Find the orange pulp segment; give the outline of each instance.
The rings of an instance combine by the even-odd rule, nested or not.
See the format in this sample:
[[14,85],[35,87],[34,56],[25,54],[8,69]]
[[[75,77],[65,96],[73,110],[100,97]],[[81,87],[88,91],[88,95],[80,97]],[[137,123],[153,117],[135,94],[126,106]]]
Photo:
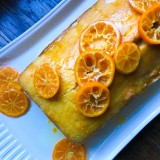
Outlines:
[[52,66],[48,64],[44,64],[42,65],[38,68],[37,69],[35,72],[34,77],[34,85],[37,92],[41,97],[46,98],[51,98],[58,92],[59,86],[59,78],[58,74],[56,70],[52,68]]
[[149,8],[153,5],[156,4],[160,4],[160,0],[129,0],[130,5],[132,6],[134,10],[140,13],[143,13]]
[[81,54],[80,54],[75,63],[74,71],[75,73],[76,80],[79,86],[83,86],[85,84],[89,82],[97,81],[102,83],[106,85],[108,87],[112,83],[114,76],[115,71],[115,67],[113,59],[109,55],[104,52],[100,50],[88,50]]
[[125,42],[121,44],[118,48],[114,56],[114,57],[116,68],[118,71],[124,74],[128,74],[133,72],[134,71],[135,71],[138,66],[140,60],[140,56],[141,56],[140,50],[136,44],[132,42]]
[[156,4],[158,5],[154,5],[141,15],[141,16],[138,23],[138,30],[140,35],[146,43],[153,44],[160,44],[160,4]]
[[6,115],[9,116],[13,117],[17,117],[22,115],[28,110],[29,106],[29,102],[28,98],[25,93],[19,90],[11,89],[4,89],[0,94],[0,112],[1,112]]
[[90,83],[86,83],[83,87],[79,88],[79,89],[76,94],[76,105],[79,111],[84,115],[88,117],[96,117],[104,113],[108,107],[110,102],[110,93],[107,87],[103,84],[99,82],[88,82]]
[[91,49],[99,49],[104,51],[108,54],[113,55],[115,52],[116,48],[121,42],[121,36],[120,32],[116,26],[111,22],[107,21],[104,21],[100,20],[102,21],[97,21],[92,23],[85,29],[81,35],[79,43],[80,51],[83,52],[86,50]]
[[86,160],[86,149],[84,145],[77,145],[70,141],[71,140],[65,139],[60,140],[58,143],[57,143],[55,147],[52,155],[53,159],[54,160]]
[[19,73],[14,69],[10,67],[6,66],[7,67],[1,67],[0,70],[0,91],[1,91],[5,88],[11,88],[21,90],[21,88],[18,83],[18,81]]

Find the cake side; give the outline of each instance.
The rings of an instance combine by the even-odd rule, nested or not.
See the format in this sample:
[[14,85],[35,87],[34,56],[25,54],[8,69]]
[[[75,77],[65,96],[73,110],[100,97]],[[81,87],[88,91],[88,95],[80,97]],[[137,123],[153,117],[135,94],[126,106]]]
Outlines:
[[[74,65],[75,61],[79,54],[79,50],[78,41],[81,34],[85,27],[91,23],[97,20],[110,20],[118,27],[121,32],[123,37],[123,41],[136,41],[138,38],[137,23],[140,15],[135,12],[129,5],[127,0],[116,0],[110,3],[105,0],[100,0],[87,11],[75,22],[44,50],[40,56],[29,65],[19,78],[19,82],[22,87],[28,94],[38,105],[42,110],[57,127],[69,138],[73,141],[78,143],[82,143],[85,139],[95,132],[100,127],[106,123],[106,121],[112,117],[121,110],[132,97],[142,92],[143,89],[153,81],[153,79],[160,78],[160,53],[159,55],[160,46],[150,46],[146,44],[141,40],[137,41],[142,53],[140,64],[137,70],[133,74],[127,75],[123,75],[116,72],[114,80],[112,84],[109,89],[111,94],[111,102],[108,110],[102,115],[98,117],[93,118],[89,118],[84,116],[80,114],[75,105],[75,95],[78,87],[75,79],[74,72]],[[39,96],[35,90],[33,83],[33,79],[34,73],[38,66],[39,66],[45,63],[50,63],[57,69],[60,79],[60,88],[57,94],[53,98],[49,99],[45,99]]]

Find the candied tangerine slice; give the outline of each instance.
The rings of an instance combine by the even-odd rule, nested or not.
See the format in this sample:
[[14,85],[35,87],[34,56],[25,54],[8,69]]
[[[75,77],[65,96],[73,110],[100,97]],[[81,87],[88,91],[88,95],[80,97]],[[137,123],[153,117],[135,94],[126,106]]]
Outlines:
[[109,105],[110,101],[110,93],[107,87],[103,84],[99,82],[88,82],[90,83],[86,83],[83,87],[79,88],[79,89],[76,94],[76,105],[81,114],[82,114],[88,117],[96,117],[104,113],[107,109]]
[[141,16],[138,23],[138,30],[140,35],[146,43],[153,44],[160,44],[160,4],[156,4],[158,5],[154,5],[141,15]]
[[114,57],[116,68],[118,71],[124,74],[128,74],[134,72],[138,66],[140,60],[141,54],[139,47],[134,43],[132,42],[125,42],[120,45],[119,46],[114,56]]
[[6,115],[9,116],[13,117],[17,117],[23,115],[28,110],[29,106],[29,102],[28,98],[25,93],[19,90],[11,89],[7,89],[7,88],[3,90],[0,94],[0,112],[1,112]]
[[120,32],[116,26],[111,22],[107,21],[97,21],[92,23],[82,32],[79,43],[79,47],[81,52],[84,52],[85,50],[92,49],[99,49],[104,51],[108,54],[113,55],[115,52],[116,48],[121,42],[121,36]]
[[11,88],[19,90],[21,90],[21,88],[18,83],[18,81],[19,73],[16,71],[17,70],[10,67],[6,66],[5,67],[1,67],[0,70],[0,91],[1,91],[6,88]]
[[160,4],[160,0],[129,0],[130,5],[132,6],[134,10],[140,13],[143,13],[149,8],[153,5],[158,4]]
[[76,80],[78,84],[80,87],[89,82],[91,82],[95,81],[100,82],[106,85],[107,87],[110,86],[113,80],[115,71],[115,65],[113,59],[109,55],[104,52],[100,50],[88,50],[81,54],[80,54],[75,63],[74,69]]
[[72,142],[69,140],[65,138],[65,139],[60,140],[56,145],[53,151],[52,156],[53,160],[86,160],[86,149],[84,145],[77,145]]
[[52,68],[52,66],[48,64],[44,64],[42,65],[38,68],[37,69],[35,72],[34,77],[34,86],[37,92],[41,97],[46,98],[51,98],[58,92],[59,86],[59,78],[58,74],[56,70]]

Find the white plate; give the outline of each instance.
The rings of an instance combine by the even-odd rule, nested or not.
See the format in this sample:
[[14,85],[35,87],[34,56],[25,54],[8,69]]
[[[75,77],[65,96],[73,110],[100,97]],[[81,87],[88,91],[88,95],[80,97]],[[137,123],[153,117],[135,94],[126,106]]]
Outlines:
[[[35,103],[31,100],[31,106],[29,112],[25,115],[19,118],[10,118],[0,114],[0,160],[22,160],[24,159],[29,160],[33,159],[42,160],[51,160],[51,157],[54,146],[64,136],[59,130],[56,134],[51,130],[55,127],[52,123],[48,123],[48,119]],[[112,159],[133,139],[141,129],[145,126],[155,117],[160,113],[160,81],[158,81],[151,86],[147,88],[142,95],[138,97],[134,100],[126,107],[109,121],[102,129],[88,140],[86,144],[88,151],[88,160],[108,160]],[[40,54],[42,50],[60,34],[64,30],[86,10],[96,2],[96,0],[74,1],[76,0],[63,0],[60,4],[42,19],[27,31],[15,40],[0,50],[0,66],[8,65],[17,68],[21,72]]]

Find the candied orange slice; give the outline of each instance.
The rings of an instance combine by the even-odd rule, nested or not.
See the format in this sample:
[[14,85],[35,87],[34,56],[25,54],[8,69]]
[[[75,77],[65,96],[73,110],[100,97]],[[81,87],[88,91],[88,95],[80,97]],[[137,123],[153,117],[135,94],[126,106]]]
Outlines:
[[21,90],[21,88],[18,83],[18,81],[19,73],[16,71],[17,70],[10,67],[6,66],[7,67],[1,67],[0,70],[0,91],[4,89],[5,88],[11,88]]
[[140,35],[146,43],[153,44],[160,44],[160,4],[156,4],[158,5],[155,5],[150,8],[145,12],[142,15],[139,20],[138,25],[138,30]]
[[51,98],[58,92],[59,86],[59,77],[57,72],[51,65],[47,64],[44,64],[42,65],[38,68],[37,69],[35,72],[34,77],[34,85],[37,92],[41,97],[46,98]]
[[96,117],[104,113],[107,109],[109,105],[110,101],[110,93],[107,87],[103,84],[99,82],[88,82],[90,83],[86,83],[83,87],[79,88],[79,89],[76,94],[76,105],[79,111],[84,115],[88,117]]
[[100,50],[88,50],[81,54],[80,54],[75,63],[75,67],[74,68],[76,80],[79,86],[83,86],[85,84],[89,82],[97,81],[102,83],[106,85],[107,87],[112,83],[114,76],[115,71],[115,67],[113,59],[107,54],[104,52]]
[[132,6],[134,10],[140,13],[143,13],[149,8],[153,5],[156,4],[160,4],[160,0],[129,0],[130,5]]
[[0,112],[1,112],[6,115],[9,116],[13,117],[17,117],[23,115],[28,110],[29,106],[29,102],[28,98],[25,93],[19,90],[11,89],[4,89],[0,94]]
[[80,51],[83,52],[86,50],[91,49],[99,49],[104,51],[108,54],[113,55],[115,52],[116,48],[116,46],[117,48],[121,41],[121,35],[118,29],[112,22],[106,21],[97,21],[91,24],[85,29],[81,35],[79,43]]
[[69,140],[65,138],[65,139],[60,140],[56,145],[54,149],[53,154],[52,153],[53,160],[86,160],[86,149],[84,145],[77,145],[72,142]]
[[125,42],[120,45],[119,46],[114,56],[116,68],[117,70],[124,74],[128,74],[133,72],[134,71],[135,71],[138,66],[140,59],[141,54],[140,50],[136,44],[132,42]]

